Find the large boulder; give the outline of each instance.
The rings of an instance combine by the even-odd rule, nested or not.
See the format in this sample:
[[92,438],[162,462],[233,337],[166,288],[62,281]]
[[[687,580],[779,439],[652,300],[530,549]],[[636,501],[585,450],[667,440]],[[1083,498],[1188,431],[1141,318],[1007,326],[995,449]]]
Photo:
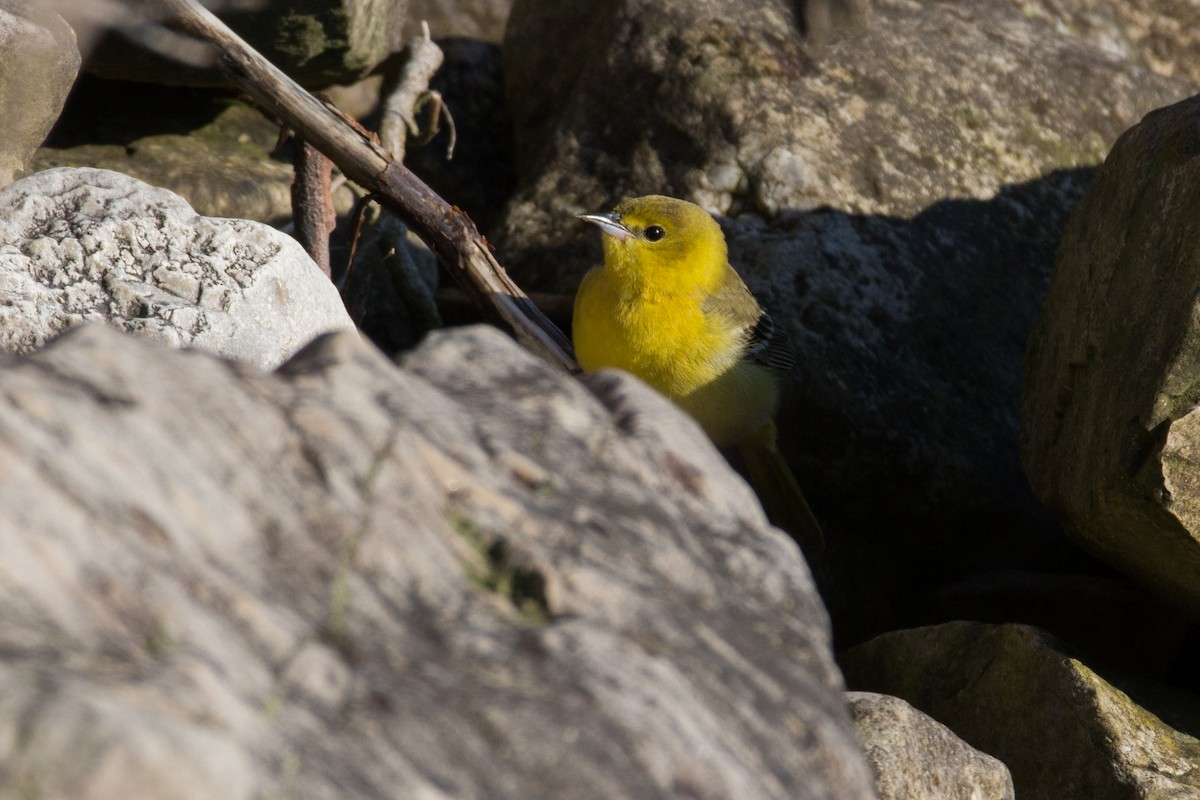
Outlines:
[[90,325],[29,357],[0,357],[0,604],[0,728],[20,734],[0,737],[0,795],[118,799],[300,796],[315,798],[678,798],[870,800],[873,796],[830,652],[828,622],[796,546],[767,523],[748,489],[678,411],[631,378],[598,374],[587,388],[537,360],[492,328],[436,333],[398,369],[355,336],[324,337],[273,374],[237,368],[200,352],[176,352]]
[[1200,208],[1200,96],[1153,113],[1119,140],[1064,233],[1059,259],[1029,347],[1021,450],[1031,483],[1044,502],[1062,518],[1068,531],[1091,551],[1200,615],[1200,473],[1195,455],[1200,444],[1200,383],[1200,241],[1194,231]]
[[696,200],[723,217],[733,263],[799,348],[780,414],[782,441],[828,535],[834,620],[861,619],[851,638],[909,619],[925,588],[987,561],[1000,566],[1059,569],[1073,557],[1029,489],[1019,461],[1017,428],[1023,352],[1065,222],[1111,142],[1146,112],[1196,91],[1185,81],[1167,79],[1024,15],[1005,0],[918,3],[882,0],[865,27],[838,31],[817,51],[802,37],[794,3],[777,0],[625,0],[611,3],[517,1],[511,14],[503,52],[518,155],[518,190],[501,219],[498,250],[527,287],[573,293],[583,272],[600,258],[598,237],[573,220],[574,213],[610,208],[621,197],[657,192]]
[[1196,698],[1158,686],[1121,682],[1120,687],[1103,677],[1054,639],[1031,627],[960,622],[886,634],[849,650],[840,659],[850,688],[898,696],[944,725],[974,747],[1001,760],[1010,769],[1017,796],[1023,800],[1063,800],[1068,797],[1095,800],[1139,800],[1200,797],[1200,742],[1194,737],[1200,704]]
[[0,0],[0,117],[4,134],[0,146],[0,187],[9,183],[16,174],[24,170],[35,149],[41,144],[59,116],[80,67],[81,59],[73,31],[62,18],[53,11],[28,0]]
[[58,334],[85,321],[101,320],[115,327],[178,346],[192,346],[266,368],[275,367],[316,336],[326,331],[355,329],[335,288],[292,237],[256,222],[201,217],[178,196],[112,171],[64,168],[38,173],[0,190],[0,349],[22,353],[41,346]]

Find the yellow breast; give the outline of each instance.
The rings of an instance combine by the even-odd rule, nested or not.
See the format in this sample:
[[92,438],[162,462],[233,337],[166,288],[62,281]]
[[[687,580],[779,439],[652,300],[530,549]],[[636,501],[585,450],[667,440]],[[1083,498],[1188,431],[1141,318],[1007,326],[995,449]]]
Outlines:
[[634,374],[688,411],[718,444],[743,440],[771,419],[777,399],[774,378],[764,367],[739,361],[743,345],[737,336],[701,310],[701,297],[670,295],[643,288],[636,291],[601,266],[586,276],[576,297],[573,336],[578,360],[585,372],[605,367],[619,368]]

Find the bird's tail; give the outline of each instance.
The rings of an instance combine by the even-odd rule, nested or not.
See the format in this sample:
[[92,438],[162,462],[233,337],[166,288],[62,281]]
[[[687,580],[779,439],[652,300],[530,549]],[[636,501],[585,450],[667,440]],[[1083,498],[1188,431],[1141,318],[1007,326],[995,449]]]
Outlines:
[[822,530],[811,510],[801,489],[776,444],[776,431],[773,423],[769,423],[758,434],[738,446],[748,477],[772,523],[793,535],[805,551],[816,553],[824,549],[824,539]]

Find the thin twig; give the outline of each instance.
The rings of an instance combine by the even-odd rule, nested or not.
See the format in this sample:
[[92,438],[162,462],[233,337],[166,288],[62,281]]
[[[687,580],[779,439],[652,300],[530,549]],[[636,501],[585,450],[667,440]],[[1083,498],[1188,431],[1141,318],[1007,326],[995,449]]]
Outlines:
[[464,290],[473,296],[481,309],[491,309],[494,319],[511,329],[521,343],[564,371],[578,371],[570,343],[559,329],[544,316],[498,264],[471,220],[459,209],[448,204],[379,145],[372,142],[267,61],[194,0],[153,0],[179,29],[213,46],[217,51],[216,65],[223,75],[333,161],[346,176],[380,197],[381,203],[405,222],[430,248]]
[[342,275],[342,283],[346,281],[352,272],[367,212],[372,202],[376,202],[380,199],[371,195],[367,195],[358,199],[353,210],[350,237],[350,246],[345,269]]
[[440,47],[432,41],[428,24],[422,22],[422,35],[410,39],[405,48],[403,65],[397,69],[394,80],[389,80],[384,92],[385,96],[381,117],[379,135],[382,145],[399,161],[404,162],[407,136],[420,134],[420,127],[417,121],[417,109],[428,92],[431,79],[443,63],[444,56]]

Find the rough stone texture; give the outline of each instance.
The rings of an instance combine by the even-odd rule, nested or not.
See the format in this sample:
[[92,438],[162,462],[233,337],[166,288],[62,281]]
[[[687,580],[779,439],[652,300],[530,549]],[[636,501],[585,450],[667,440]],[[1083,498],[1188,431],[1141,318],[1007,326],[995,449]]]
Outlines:
[[[878,2],[873,23],[859,34],[840,37],[815,60],[804,48],[791,5],[780,0],[676,2],[563,3],[553,10],[531,0],[515,3],[505,44],[506,76],[517,138],[518,164],[525,187],[508,215],[520,248],[576,239],[560,213],[659,189],[687,195],[718,213],[735,215],[750,209],[769,216],[830,205],[859,213],[911,215],[946,197],[987,199],[1006,185],[1035,178],[1052,169],[1098,163],[1119,131],[1157,104],[1186,95],[1189,85],[1158,80],[1023,15],[1004,0],[920,3],[892,0]],[[546,40],[560,41],[579,57],[561,65],[555,52],[533,45]]]
[[0,795],[107,798],[486,798],[872,798],[870,775],[858,750],[829,648],[829,628],[803,561],[689,420],[639,383],[603,374],[589,381],[602,402],[489,328],[436,333],[398,369],[354,336],[324,337],[270,376],[195,352],[176,352],[89,325],[28,358],[0,357],[0,604],[0,731]]
[[[290,183],[293,175],[289,150],[274,158],[280,125],[257,109],[221,91],[104,81],[84,76],[51,136],[30,162],[30,173],[61,166],[86,167],[115,170],[179,194],[202,215],[251,219],[278,225],[292,218]],[[334,195],[335,205],[343,214],[352,208],[356,197],[345,184]]]
[[335,288],[293,239],[260,223],[201,217],[177,195],[111,171],[66,168],[39,173],[14,183],[0,192],[0,348],[22,353],[39,347],[64,330],[87,320],[102,320],[113,326],[178,346],[192,346],[263,367],[275,367],[321,332],[354,329]]
[[496,42],[502,39],[512,0],[408,0],[408,25],[410,30],[418,30],[422,21],[428,22],[433,37],[461,37]]
[[24,169],[29,159],[48,134],[62,109],[80,67],[81,59],[72,30],[60,16],[28,0],[0,0],[0,121],[0,132],[0,187],[11,182],[16,173]]
[[1192,798],[1200,795],[1200,740],[1180,731],[1200,732],[1200,706],[1194,698],[1149,685],[1115,687],[1038,629],[1014,625],[997,626],[960,622],[887,634],[843,653],[841,661],[849,687],[899,696],[949,728],[973,746],[1000,759],[1010,769],[1018,797],[1023,800]]
[[1009,0],[1026,15],[1053,25],[1061,33],[1076,36],[1118,56],[1138,62],[1163,75],[1185,77],[1200,84],[1200,4],[1192,0],[1027,0]]
[[[1111,142],[1146,111],[1194,92],[1193,85],[1163,78],[1025,17],[1006,0],[921,3],[883,0],[864,30],[834,37],[814,57],[796,30],[793,3],[771,0],[573,2],[551,3],[515,2],[504,48],[521,187],[502,218],[497,249],[526,288],[573,292],[583,271],[600,258],[598,237],[573,219],[575,213],[609,208],[621,197],[659,191],[699,201],[725,218],[733,262],[799,346],[799,360],[783,402],[780,423],[784,446],[829,535],[834,619],[867,618],[867,633],[892,627],[925,588],[995,555],[1000,566],[1057,570],[1070,556],[1033,496],[1020,467],[1017,430],[1023,352],[1066,218]],[[840,614],[842,604],[855,606],[861,614]]]
[[899,698],[867,692],[848,692],[847,698],[860,742],[874,775],[880,800],[1014,800],[1012,777],[1002,762],[969,746],[948,729]]
[[1035,490],[1079,542],[1116,567],[1138,577],[1200,614],[1200,470],[1197,466],[1200,345],[1200,243],[1193,231],[1200,208],[1200,100],[1199,96],[1154,113],[1120,139],[1065,231],[1059,259],[1029,346],[1022,438],[1023,461]]
[[[408,0],[259,0],[221,4],[215,11],[226,24],[283,71],[309,89],[319,89],[334,84],[353,84],[402,47],[407,33],[404,28]],[[227,84],[215,70],[200,70],[154,55],[114,33],[101,39],[86,61],[85,69],[100,78],[177,85],[219,86]],[[76,11],[81,17],[80,24],[95,23],[95,15],[85,7]]]
[[1120,2],[1113,3],[1126,33],[1136,49],[1142,61],[1160,74],[1186,77],[1200,85],[1200,5],[1193,0],[1131,0]]

